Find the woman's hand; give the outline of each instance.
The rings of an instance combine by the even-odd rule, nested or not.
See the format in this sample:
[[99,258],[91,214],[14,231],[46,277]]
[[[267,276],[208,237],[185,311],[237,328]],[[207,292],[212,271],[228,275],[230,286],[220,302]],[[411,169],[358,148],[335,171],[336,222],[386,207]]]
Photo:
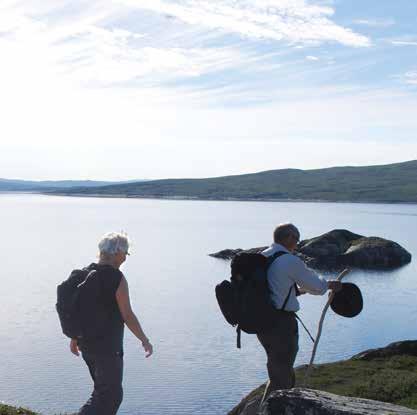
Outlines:
[[149,339],[145,339],[147,340],[142,341],[142,346],[145,351],[146,355],[145,357],[147,358],[151,356],[153,353],[153,347],[151,343],[150,344]]

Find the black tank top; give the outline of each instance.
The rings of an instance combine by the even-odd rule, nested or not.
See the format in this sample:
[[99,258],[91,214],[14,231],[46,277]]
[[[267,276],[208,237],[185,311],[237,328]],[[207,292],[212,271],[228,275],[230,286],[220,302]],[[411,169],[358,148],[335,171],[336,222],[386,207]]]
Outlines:
[[111,353],[123,353],[124,321],[121,315],[115,296],[123,275],[121,271],[109,265],[104,265],[93,263],[87,268],[97,270],[100,281],[102,300],[108,311],[108,328],[105,335],[98,338],[90,339],[86,338],[79,341],[79,347],[83,352],[100,354]]

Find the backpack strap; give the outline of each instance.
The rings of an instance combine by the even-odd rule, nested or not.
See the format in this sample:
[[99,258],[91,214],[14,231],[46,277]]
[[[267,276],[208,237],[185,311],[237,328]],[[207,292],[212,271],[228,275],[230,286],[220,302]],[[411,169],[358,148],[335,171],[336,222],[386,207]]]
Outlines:
[[267,265],[267,269],[271,266],[276,259],[285,254],[288,254],[288,252],[283,251],[279,251],[268,257],[267,258],[268,260]]
[[241,349],[241,329],[239,325],[238,325],[236,329],[237,335],[237,348],[240,349]]
[[94,268],[93,270],[90,270],[83,281],[77,285],[77,288],[79,288],[86,284],[86,283],[88,279],[93,277],[97,272]]
[[295,313],[294,314],[296,318],[302,325],[305,330],[312,341],[314,345],[315,341],[315,340],[303,322],[299,316]]
[[296,286],[296,284],[295,284],[291,286],[286,298],[284,302],[282,308],[281,306],[281,311],[285,311],[285,308],[287,304],[291,294],[291,292],[294,286]]

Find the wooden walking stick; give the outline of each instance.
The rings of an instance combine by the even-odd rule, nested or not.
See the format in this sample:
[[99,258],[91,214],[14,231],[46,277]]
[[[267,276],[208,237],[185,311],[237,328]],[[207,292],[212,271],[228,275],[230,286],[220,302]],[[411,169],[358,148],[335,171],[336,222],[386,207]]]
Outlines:
[[[308,377],[309,377],[313,364],[317,350],[318,345],[321,335],[325,316],[328,309],[334,297],[334,291],[332,291],[329,296],[328,300],[324,308],[320,319],[319,324],[317,335],[315,340],[311,358],[308,367],[307,367],[303,383],[304,386],[307,386]],[[337,278],[337,281],[341,281],[351,270],[347,268],[340,273]]]
[[266,384],[264,392],[261,400],[259,405],[259,409],[261,407],[266,398],[268,390],[269,390],[270,384],[270,380],[268,380]]

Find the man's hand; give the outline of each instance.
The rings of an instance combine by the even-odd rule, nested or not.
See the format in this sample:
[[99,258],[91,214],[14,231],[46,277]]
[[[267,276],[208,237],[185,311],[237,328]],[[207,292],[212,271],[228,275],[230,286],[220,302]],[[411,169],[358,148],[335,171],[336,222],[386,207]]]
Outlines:
[[79,356],[79,352],[78,343],[76,339],[71,339],[70,344],[70,350],[74,355]]
[[335,280],[332,280],[328,281],[328,288],[334,292],[338,292],[341,291],[342,287],[342,282],[340,281]]
[[147,339],[143,341],[142,342],[142,346],[146,354],[146,358],[150,357],[153,353],[153,347],[151,343],[150,343],[148,339]]

